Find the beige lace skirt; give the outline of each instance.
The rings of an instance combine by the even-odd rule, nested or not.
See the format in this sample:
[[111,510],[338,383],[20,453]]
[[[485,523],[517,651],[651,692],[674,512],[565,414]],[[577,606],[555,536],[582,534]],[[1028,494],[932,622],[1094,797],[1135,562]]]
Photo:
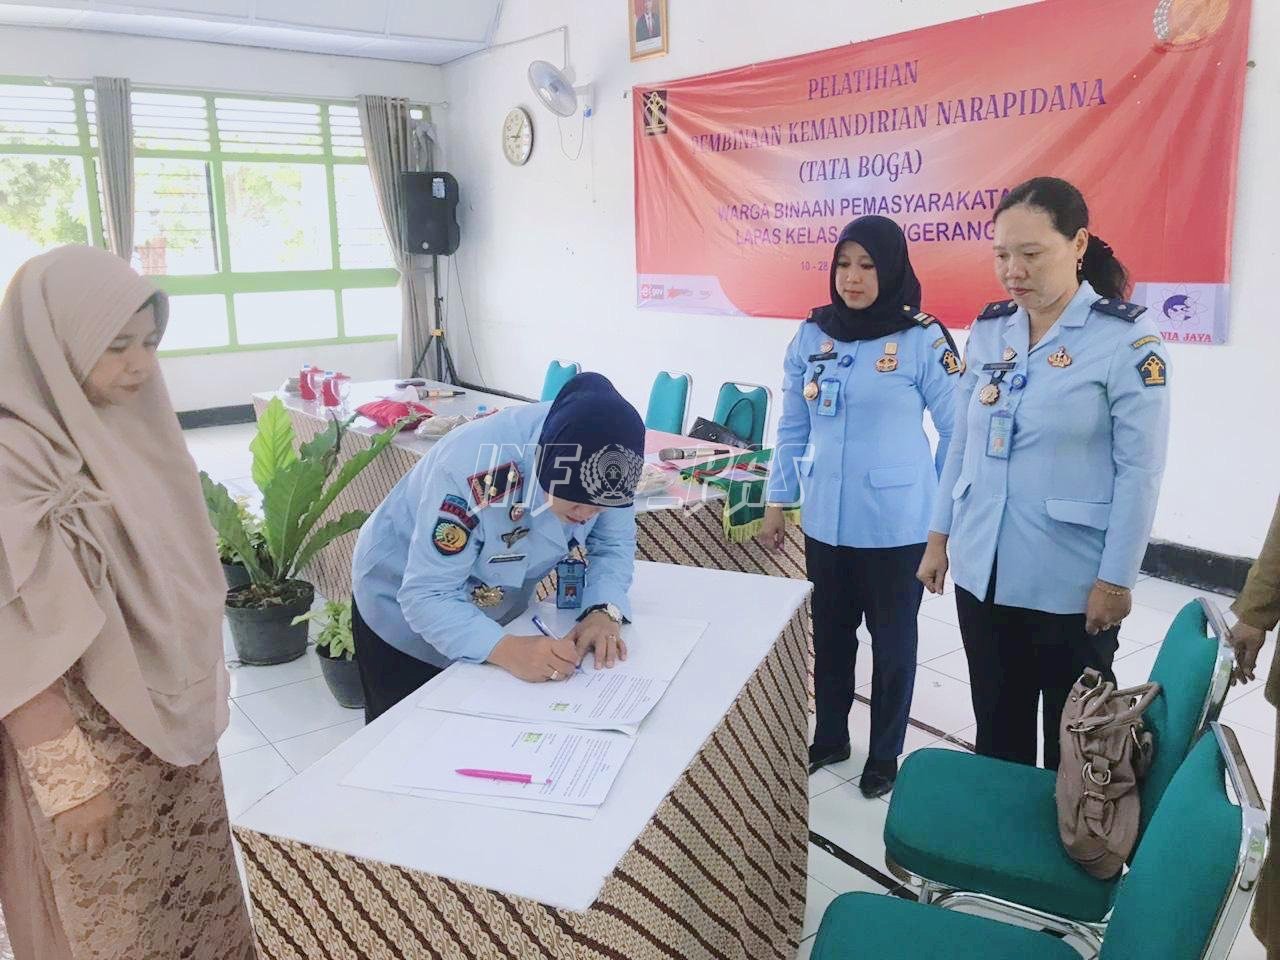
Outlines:
[[41,815],[18,768],[13,746],[0,729],[0,902],[16,960],[251,960],[256,956],[252,931],[234,859],[217,754],[196,767],[175,767],[160,760],[128,734],[92,699],[77,679],[66,680],[67,697],[98,757],[110,767],[119,814],[122,840],[99,858],[71,854],[60,846],[48,821]]

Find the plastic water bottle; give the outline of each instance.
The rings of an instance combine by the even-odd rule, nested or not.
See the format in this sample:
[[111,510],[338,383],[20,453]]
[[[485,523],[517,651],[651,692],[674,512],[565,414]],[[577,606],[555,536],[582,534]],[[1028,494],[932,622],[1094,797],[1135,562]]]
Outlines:
[[311,364],[307,363],[302,366],[299,378],[299,392],[302,400],[307,401],[313,401],[317,398],[315,392],[312,382],[312,372],[313,368]]

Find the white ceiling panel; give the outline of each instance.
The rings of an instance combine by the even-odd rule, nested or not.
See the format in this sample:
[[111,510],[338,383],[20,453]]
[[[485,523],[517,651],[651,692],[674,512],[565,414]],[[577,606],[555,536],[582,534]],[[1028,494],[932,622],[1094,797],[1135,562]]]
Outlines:
[[392,35],[441,39],[457,39],[486,42],[500,0],[391,0],[391,9],[387,24],[388,32]]
[[125,2],[113,2],[109,0],[98,0],[94,2],[79,3],[79,6],[96,10],[125,13],[138,12],[163,14],[167,13],[200,17],[221,18],[246,18],[253,15],[254,0],[129,0]]
[[484,43],[431,39],[414,40],[381,38],[369,41],[357,49],[356,55],[370,58],[433,64],[442,64],[484,48]]
[[186,17],[159,16],[140,14],[126,14],[99,9],[85,11],[74,25],[76,29],[200,41],[217,41],[226,36],[235,26],[234,22],[225,20],[209,20]]
[[369,34],[382,34],[386,26],[388,0],[364,0],[356,4],[349,0],[256,0],[256,20],[331,30],[361,32]]
[[212,41],[286,50],[366,57],[416,63],[441,64],[485,48],[501,0],[363,0],[139,0],[21,0],[0,0],[0,24],[57,27],[176,39]]

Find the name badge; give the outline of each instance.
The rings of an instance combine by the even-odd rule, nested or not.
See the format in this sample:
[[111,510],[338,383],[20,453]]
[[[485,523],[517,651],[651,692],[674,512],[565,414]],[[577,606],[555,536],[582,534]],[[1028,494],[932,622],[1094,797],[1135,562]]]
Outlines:
[[1016,368],[1016,362],[997,362],[985,363],[981,368],[983,372],[998,371],[1010,371]]
[[556,566],[557,580],[556,605],[558,609],[578,609],[581,605],[585,579],[585,565],[581,560],[573,559],[561,560]]
[[840,388],[839,381],[832,379],[825,379],[820,383],[818,400],[816,412],[819,416],[835,417],[837,410],[837,404]]
[[989,424],[986,455],[998,459],[1008,459],[1013,429],[1014,418],[1012,414],[1004,409],[992,413]]
[[525,560],[527,555],[523,554],[500,554],[490,558],[487,562],[491,564],[511,563]]
[[832,360],[836,359],[838,354],[833,350],[812,354],[808,358],[809,362]]

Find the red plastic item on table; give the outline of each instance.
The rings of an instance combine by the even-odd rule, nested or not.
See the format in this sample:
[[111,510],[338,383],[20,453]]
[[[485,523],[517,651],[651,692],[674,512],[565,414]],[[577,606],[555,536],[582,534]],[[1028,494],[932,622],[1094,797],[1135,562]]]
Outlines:
[[402,429],[410,429],[425,419],[434,416],[434,412],[424,405],[414,402],[395,401],[383,398],[364,404],[357,408],[356,412],[385,428],[405,420]]

